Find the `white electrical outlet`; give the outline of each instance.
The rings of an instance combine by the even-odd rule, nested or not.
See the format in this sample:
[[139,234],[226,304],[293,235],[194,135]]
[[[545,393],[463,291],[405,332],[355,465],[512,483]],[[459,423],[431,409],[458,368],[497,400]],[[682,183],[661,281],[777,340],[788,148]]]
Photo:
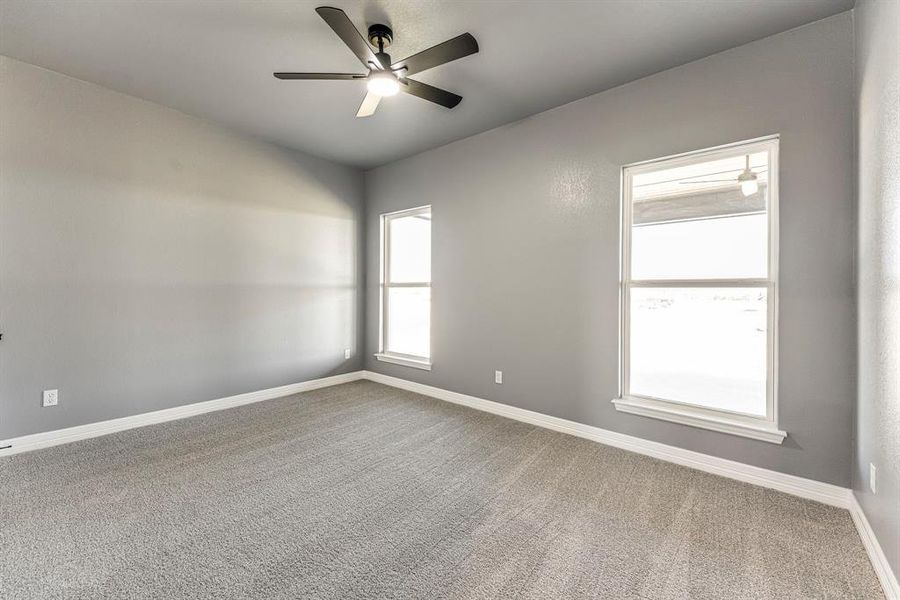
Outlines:
[[45,407],[56,406],[58,403],[58,390],[55,389],[51,390],[43,390],[43,397],[42,406]]
[[344,352],[344,358],[346,359],[350,359],[351,357],[351,349],[345,349]]
[[495,383],[498,384],[502,384],[503,382],[503,376],[502,371],[496,370],[495,373]]
[[877,481],[876,477],[877,473],[876,466],[872,463],[870,463],[870,482],[869,480],[871,492],[874,494],[877,494]]

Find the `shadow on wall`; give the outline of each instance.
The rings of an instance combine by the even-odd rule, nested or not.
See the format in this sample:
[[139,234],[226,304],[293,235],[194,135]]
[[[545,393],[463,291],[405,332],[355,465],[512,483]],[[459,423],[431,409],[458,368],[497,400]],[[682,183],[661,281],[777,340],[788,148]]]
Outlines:
[[[0,366],[0,438],[56,429],[287,384],[359,368],[363,180],[360,172],[247,138],[175,111],[6,58],[0,59],[4,84],[0,90],[0,198],[2,253],[0,257],[0,300],[5,332]],[[39,406],[43,389],[60,389],[60,404],[51,411]],[[344,349],[351,349],[354,359],[344,360]]]

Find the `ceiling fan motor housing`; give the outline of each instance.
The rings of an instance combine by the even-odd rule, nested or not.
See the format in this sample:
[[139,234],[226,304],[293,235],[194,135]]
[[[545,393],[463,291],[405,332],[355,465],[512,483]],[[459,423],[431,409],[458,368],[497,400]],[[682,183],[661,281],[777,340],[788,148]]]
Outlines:
[[383,48],[389,47],[393,40],[393,32],[388,26],[381,24],[374,24],[368,27],[368,38],[371,44],[380,50]]

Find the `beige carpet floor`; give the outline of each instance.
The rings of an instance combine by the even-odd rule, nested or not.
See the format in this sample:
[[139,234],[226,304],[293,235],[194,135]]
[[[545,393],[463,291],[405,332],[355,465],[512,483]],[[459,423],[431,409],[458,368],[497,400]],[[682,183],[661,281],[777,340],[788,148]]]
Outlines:
[[368,382],[354,383],[0,459],[0,599],[125,599],[440,598],[774,599],[883,597],[848,512]]

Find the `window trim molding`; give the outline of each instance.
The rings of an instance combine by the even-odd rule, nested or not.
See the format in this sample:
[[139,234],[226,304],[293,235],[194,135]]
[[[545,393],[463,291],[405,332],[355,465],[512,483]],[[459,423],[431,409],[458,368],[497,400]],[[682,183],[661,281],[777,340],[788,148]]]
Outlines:
[[616,398],[612,401],[617,411],[648,417],[710,430],[778,444],[782,443],[788,433],[760,419],[735,414],[729,414],[725,411],[708,411],[701,407],[689,405],[678,406],[676,402],[634,396]]
[[379,336],[378,351],[374,355],[377,360],[381,361],[430,371],[432,365],[431,358],[432,350],[429,345],[429,356],[418,356],[395,352],[386,351],[389,303],[387,297],[389,291],[392,287],[401,288],[431,288],[431,282],[418,282],[388,283],[390,254],[390,231],[388,224],[392,219],[422,214],[426,212],[431,215],[431,204],[380,214],[379,283]]
[[[618,411],[746,437],[778,444],[782,443],[787,433],[778,428],[778,326],[779,180],[779,135],[764,137],[632,164],[623,166],[621,171],[619,321],[619,395],[612,402]],[[732,412],[663,399],[632,395],[629,387],[630,365],[630,290],[634,287],[765,287],[767,291],[767,369],[766,416],[758,416]],[[768,278],[756,278],[671,280],[630,280],[631,266],[632,181],[634,176],[645,172],[691,164],[703,159],[732,154],[736,149],[748,153],[766,151],[769,155],[769,169],[767,218],[768,224]]]
[[395,353],[389,353],[379,352],[374,354],[375,358],[380,361],[424,370],[430,371],[432,367],[432,362]]

